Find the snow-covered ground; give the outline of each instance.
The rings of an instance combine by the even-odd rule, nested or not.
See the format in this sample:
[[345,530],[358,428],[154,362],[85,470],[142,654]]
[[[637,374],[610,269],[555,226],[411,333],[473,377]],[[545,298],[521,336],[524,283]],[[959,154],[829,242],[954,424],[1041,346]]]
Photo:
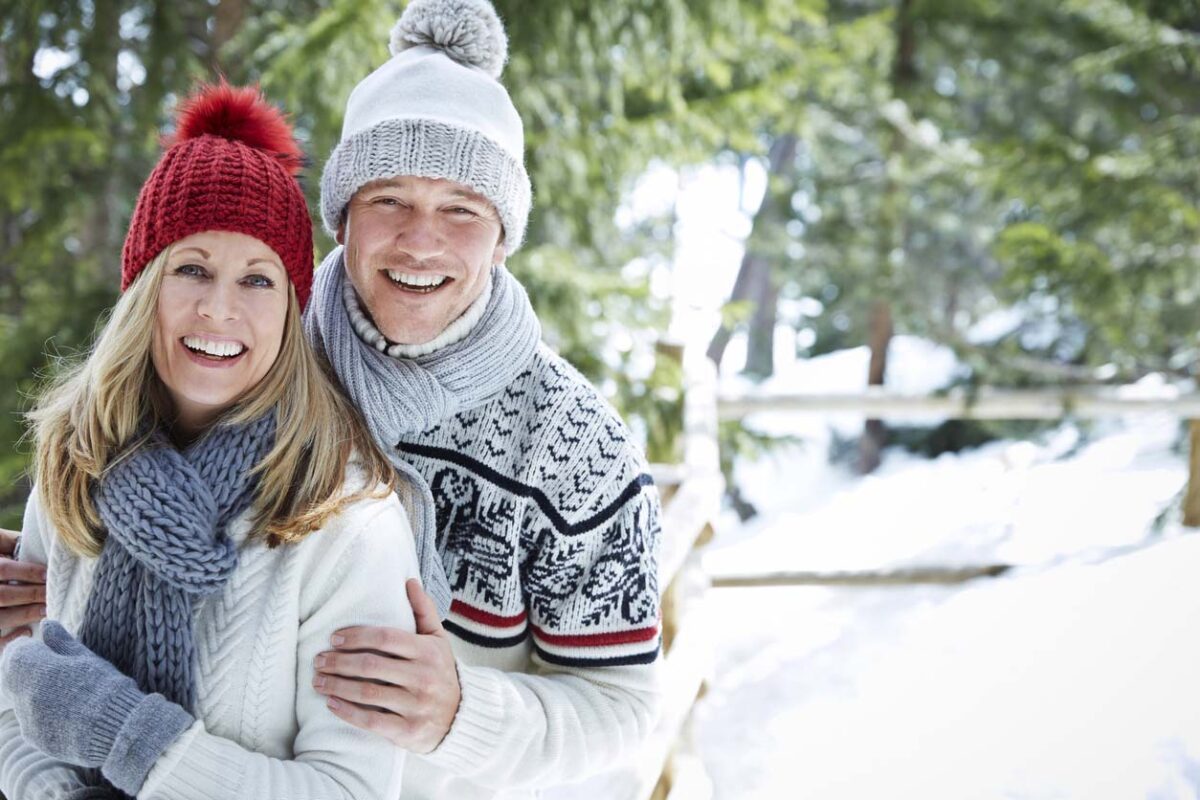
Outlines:
[[[775,414],[748,420],[755,427],[798,435],[804,442],[737,469],[738,483],[763,514],[745,527],[727,517],[704,562],[715,575],[785,570],[859,570],[923,564],[1008,563],[1019,567],[1004,577],[954,587],[717,589],[702,611],[719,636],[715,676],[696,713],[694,737],[718,798],[1076,798],[1080,800],[1200,798],[1200,646],[1199,535],[1184,535],[1174,520],[1152,534],[1153,522],[1187,480],[1185,459],[1177,450],[1179,421],[1161,416],[1130,417],[1097,424],[1085,433],[1068,423],[1032,441],[1002,441],[930,461],[890,449],[879,472],[863,479],[827,462],[832,430],[854,431],[862,419]],[[864,351],[848,351],[788,365],[765,391],[844,391],[859,388],[866,373]],[[924,342],[901,339],[892,353],[890,381],[899,391],[928,392],[951,378],[958,366]],[[1151,379],[1139,391],[1171,391]]]

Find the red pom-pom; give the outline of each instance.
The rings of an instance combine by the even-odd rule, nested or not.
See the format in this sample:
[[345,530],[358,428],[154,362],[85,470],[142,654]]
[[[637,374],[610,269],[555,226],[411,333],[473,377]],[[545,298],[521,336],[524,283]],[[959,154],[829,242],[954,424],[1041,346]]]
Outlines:
[[220,84],[203,86],[180,104],[175,134],[166,142],[167,146],[205,135],[212,135],[243,143],[250,147],[269,153],[275,157],[295,176],[303,166],[303,153],[294,138],[292,129],[281,112],[265,100],[256,87],[234,87],[222,80]]

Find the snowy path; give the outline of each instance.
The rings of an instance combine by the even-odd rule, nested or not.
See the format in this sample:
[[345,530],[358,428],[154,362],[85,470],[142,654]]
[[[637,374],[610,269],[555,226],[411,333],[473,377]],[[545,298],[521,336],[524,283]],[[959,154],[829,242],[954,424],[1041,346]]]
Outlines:
[[1082,800],[1200,797],[1200,639],[1195,632],[1200,619],[1200,535],[1169,539],[1141,551],[1096,564],[1065,565],[951,589],[923,587],[900,589],[733,589],[713,592],[708,613],[723,635],[713,685],[696,713],[697,743],[720,798],[1078,798]]

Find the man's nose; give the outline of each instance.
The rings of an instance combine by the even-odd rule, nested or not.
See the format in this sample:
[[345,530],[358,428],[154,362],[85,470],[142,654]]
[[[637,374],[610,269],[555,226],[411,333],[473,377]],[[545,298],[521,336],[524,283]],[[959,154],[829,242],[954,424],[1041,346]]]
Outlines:
[[444,251],[444,240],[438,228],[435,213],[414,213],[405,221],[398,237],[398,244],[401,249],[416,260],[422,260],[442,255]]

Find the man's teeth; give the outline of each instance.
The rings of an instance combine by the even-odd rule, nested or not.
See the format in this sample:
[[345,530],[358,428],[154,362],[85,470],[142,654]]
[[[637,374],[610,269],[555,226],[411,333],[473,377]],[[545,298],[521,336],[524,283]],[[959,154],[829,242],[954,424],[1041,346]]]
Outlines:
[[241,343],[233,342],[208,340],[200,337],[188,336],[183,338],[183,343],[191,350],[205,353],[212,356],[229,357],[238,355],[246,348]]
[[387,274],[391,280],[404,286],[415,288],[435,288],[441,285],[447,280],[447,276],[434,274],[417,274],[407,273],[391,270],[387,270]]

